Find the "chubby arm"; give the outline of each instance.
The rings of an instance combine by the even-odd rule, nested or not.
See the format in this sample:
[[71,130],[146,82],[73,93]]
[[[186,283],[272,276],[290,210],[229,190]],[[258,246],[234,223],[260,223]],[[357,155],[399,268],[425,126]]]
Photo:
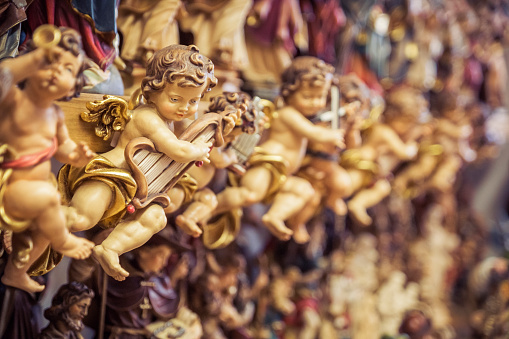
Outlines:
[[231,165],[238,163],[237,157],[232,148],[223,149],[223,147],[213,148],[210,154],[210,159],[215,168],[221,169],[222,168],[226,168]]
[[314,125],[299,112],[293,108],[289,107],[284,107],[279,111],[278,118],[290,129],[294,132],[305,137],[311,141],[332,144],[344,149],[344,140],[342,131],[338,130],[330,130],[332,129]]
[[389,127],[384,125],[380,125],[376,127],[376,136],[375,141],[382,143],[388,146],[390,150],[400,158],[406,160],[414,158],[418,150],[417,143],[413,142],[405,143],[403,141],[395,131]]
[[[27,78],[46,64],[46,55],[44,50],[39,48],[29,53],[13,58],[4,59],[4,60],[0,62],[0,76],[3,78],[0,84],[0,103],[2,104],[10,102],[14,96],[14,92],[19,90],[16,85]],[[10,81],[5,81],[7,79]]]
[[160,118],[155,110],[148,107],[144,107],[134,114],[132,121],[143,136],[148,138],[154,143],[157,150],[165,154],[178,162],[204,161],[209,163],[209,152],[213,142],[205,142],[199,138],[192,143],[178,139],[172,131],[168,127],[164,121]]
[[85,166],[96,154],[84,143],[77,144],[69,137],[69,133],[64,120],[64,115],[61,109],[55,105],[56,114],[58,119],[57,126],[58,149],[54,156],[59,161],[63,163],[71,164],[72,166],[79,167]]

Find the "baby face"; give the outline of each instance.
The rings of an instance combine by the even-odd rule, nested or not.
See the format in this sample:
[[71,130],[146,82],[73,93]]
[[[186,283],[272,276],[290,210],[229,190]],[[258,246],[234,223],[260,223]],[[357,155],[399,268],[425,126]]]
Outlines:
[[205,90],[207,85],[206,83],[199,87],[181,87],[174,83],[169,83],[163,90],[150,94],[150,101],[155,105],[157,110],[162,118],[168,121],[179,121],[192,116],[197,112],[200,99]]
[[83,62],[83,58],[74,56],[70,51],[63,51],[57,60],[36,72],[32,78],[31,76],[29,83],[37,92],[42,93],[47,97],[51,97],[53,99],[59,99],[74,94],[76,82],[76,78],[79,72]]
[[308,81],[302,83],[301,87],[288,98],[287,101],[288,104],[296,109],[302,114],[307,117],[314,116],[326,107],[328,92],[330,88],[330,82],[325,82],[322,84],[314,85],[312,86]]

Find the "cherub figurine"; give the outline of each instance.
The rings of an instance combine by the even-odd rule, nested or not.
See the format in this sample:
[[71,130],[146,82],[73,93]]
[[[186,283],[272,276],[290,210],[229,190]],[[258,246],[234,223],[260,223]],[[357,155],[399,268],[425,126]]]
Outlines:
[[83,319],[88,313],[88,309],[94,296],[94,292],[84,284],[77,282],[71,282],[60,287],[56,294],[53,298],[51,307],[45,310],[44,315],[50,322],[48,326],[42,330],[38,338],[40,339],[63,338],[82,338],[80,332],[84,329]]
[[365,130],[363,134],[362,144],[360,147],[347,150],[342,154],[341,165],[347,170],[350,177],[354,194],[347,204],[350,215],[361,225],[366,226],[372,224],[372,219],[367,213],[367,208],[374,206],[390,194],[391,190],[391,185],[388,179],[394,170],[401,162],[413,159],[416,155],[418,149],[416,140],[422,135],[422,131],[417,128],[420,115],[426,108],[426,103],[421,93],[413,88],[403,86],[392,89],[386,96],[386,107],[383,122],[377,122]]
[[[33,42],[29,45],[27,53],[14,59],[7,59],[0,64],[0,180],[0,228],[13,232],[13,252],[10,256],[2,278],[4,284],[22,289],[29,292],[41,292],[45,287],[30,279],[26,273],[28,269],[50,244],[56,252],[78,259],[84,259],[90,255],[94,243],[70,234],[67,226],[65,213],[60,204],[60,195],[52,180],[50,159],[53,157],[61,162],[79,166],[86,164],[95,154],[84,144],[77,144],[70,139],[62,111],[53,101],[58,100],[67,100],[78,95],[83,85],[84,55],[80,37],[76,31],[68,28],[55,28],[53,34],[62,36],[56,46],[39,49]],[[34,248],[26,250],[23,246]]]
[[313,189],[307,180],[292,175],[301,167],[308,140],[343,146],[343,136],[341,132],[322,127],[316,126],[308,120],[316,115],[326,104],[334,68],[322,61],[314,57],[300,57],[295,59],[282,75],[282,86],[281,93],[284,100],[284,105],[273,119],[266,141],[257,147],[248,161],[248,169],[240,180],[239,187],[228,187],[217,196],[218,200],[217,214],[239,207],[244,207],[259,202],[267,203],[272,202],[272,206],[266,214],[262,217],[262,221],[275,236],[282,240],[288,240],[293,236],[297,242],[306,242],[310,237],[304,226],[292,230],[285,225],[285,221],[301,209],[313,195]]
[[94,247],[93,254],[107,274],[118,280],[124,280],[129,274],[119,264],[119,256],[142,245],[153,235],[165,227],[167,222],[165,211],[161,205],[151,203],[147,206],[138,210],[123,220],[127,206],[135,194],[136,184],[124,156],[124,151],[129,141],[137,137],[145,137],[152,141],[158,151],[179,162],[203,161],[207,162],[212,142],[206,142],[199,138],[192,143],[177,139],[171,128],[172,123],[191,117],[197,112],[200,98],[218,82],[213,74],[214,66],[209,59],[201,55],[195,46],[171,45],[156,52],[148,64],[146,76],[142,82],[142,93],[147,103],[136,107],[120,135],[116,146],[111,150],[95,158],[83,168],[63,168],[60,173],[59,181],[71,206],[77,213],[73,230],[86,230],[99,223],[106,227],[115,227],[108,237],[100,244]]
[[[352,183],[348,173],[339,163],[341,149],[334,146],[316,142],[310,142],[307,149],[304,164],[299,171],[298,175],[309,180],[316,192],[315,197],[289,222],[305,224],[316,214],[321,203],[330,208],[338,215],[345,215],[347,211],[347,206],[344,200],[352,194]],[[345,114],[331,119],[328,111],[320,116],[315,123],[320,125],[333,127],[332,121],[336,118],[340,126],[334,126],[340,128],[345,134],[345,145],[347,149],[359,147],[361,142],[360,132],[363,120],[362,113],[368,109],[370,104],[366,87],[357,76],[352,74],[339,77],[339,102]],[[339,113],[331,111],[332,115]]]
[[177,216],[175,223],[187,233],[193,236],[198,236],[203,233],[197,223],[204,222],[217,205],[217,200],[215,195],[212,190],[206,187],[212,179],[215,173],[217,168],[226,168],[238,162],[237,156],[231,147],[231,143],[242,133],[247,133],[251,134],[256,131],[255,120],[258,114],[248,94],[241,92],[224,92],[223,94],[213,97],[209,106],[208,111],[213,112],[220,112],[232,108],[236,110],[238,118],[232,131],[224,136],[224,145],[221,147],[215,147],[210,154],[210,159],[211,163],[199,167],[195,166],[189,169],[188,173],[197,181],[198,187],[198,191],[193,195],[191,204],[187,207],[183,213]]

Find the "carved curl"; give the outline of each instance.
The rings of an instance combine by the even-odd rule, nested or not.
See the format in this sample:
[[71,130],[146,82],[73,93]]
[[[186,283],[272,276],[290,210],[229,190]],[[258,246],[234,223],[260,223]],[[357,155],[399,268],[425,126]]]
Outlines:
[[113,134],[114,131],[123,131],[127,122],[130,120],[131,116],[128,110],[128,104],[125,100],[118,97],[108,95],[104,95],[102,100],[87,103],[86,107],[90,112],[82,112],[80,116],[86,122],[96,123],[95,131],[96,135],[104,140],[109,140]]

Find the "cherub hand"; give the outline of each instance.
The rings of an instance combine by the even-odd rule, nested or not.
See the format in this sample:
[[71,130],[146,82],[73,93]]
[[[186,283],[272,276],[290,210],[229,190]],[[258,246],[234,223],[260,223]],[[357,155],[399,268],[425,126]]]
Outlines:
[[345,147],[344,136],[342,131],[340,130],[331,130],[331,132],[329,142],[333,144],[337,147],[341,149],[344,149]]
[[223,136],[226,136],[235,128],[236,122],[237,115],[229,115],[224,117],[223,118]]
[[352,120],[356,117],[361,106],[361,102],[359,101],[355,101],[343,106],[345,111],[345,116],[347,117],[347,121],[351,121]]
[[83,142],[80,142],[77,146],[72,153],[69,154],[69,163],[77,167],[81,167],[84,166],[94,158],[97,154],[91,150],[87,144]]
[[50,48],[39,48],[34,52],[37,54],[35,54],[41,68],[46,67],[57,61],[58,61],[65,51],[64,49],[58,46],[54,46]]
[[195,160],[198,161],[202,161],[206,163],[210,163],[210,159],[209,159],[211,148],[212,150],[213,143],[210,141],[205,141],[199,138],[192,143],[196,147],[197,151],[197,155],[198,154]]
[[405,151],[407,158],[410,159],[414,158],[417,154],[418,150],[418,145],[416,142],[412,142],[412,143],[407,144]]

